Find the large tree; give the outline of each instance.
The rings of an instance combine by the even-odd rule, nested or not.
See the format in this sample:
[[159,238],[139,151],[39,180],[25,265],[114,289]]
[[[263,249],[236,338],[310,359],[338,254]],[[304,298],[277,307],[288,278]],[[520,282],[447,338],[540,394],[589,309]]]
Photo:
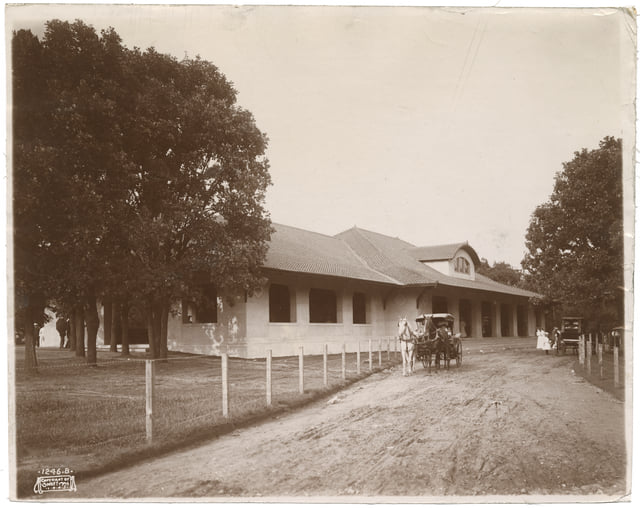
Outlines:
[[578,314],[588,319],[593,327],[606,327],[623,322],[623,209],[621,140],[606,136],[595,150],[584,149],[575,153],[572,161],[563,164],[563,171],[556,174],[554,190],[548,201],[537,207],[532,216],[526,236],[527,253],[522,263],[528,287],[545,295],[548,304],[558,304],[562,313]]
[[477,269],[477,272],[490,278],[495,281],[508,285],[516,287],[521,284],[521,272],[505,262],[495,262],[490,266],[486,258],[481,258],[481,262]]
[[97,299],[110,302],[122,321],[123,343],[127,334],[127,309],[134,303],[146,308],[153,356],[166,354],[166,324],[172,300],[198,289],[202,282],[213,283],[228,293],[250,292],[260,283],[259,268],[265,256],[271,225],[263,206],[266,188],[270,184],[265,137],[256,127],[252,115],[236,104],[236,91],[215,66],[198,58],[179,60],[152,50],[127,49],[112,28],[98,35],[93,28],[79,21],[70,23],[49,21],[42,42],[26,30],[14,33],[14,180],[16,288],[23,301],[42,302],[31,295],[53,298],[75,314],[78,353],[84,354],[83,332],[85,320],[89,337],[89,362],[95,362],[95,336],[98,328]]

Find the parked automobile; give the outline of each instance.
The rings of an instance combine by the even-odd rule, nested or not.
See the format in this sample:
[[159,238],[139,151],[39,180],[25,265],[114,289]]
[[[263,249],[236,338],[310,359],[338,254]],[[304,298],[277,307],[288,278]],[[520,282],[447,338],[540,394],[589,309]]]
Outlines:
[[579,338],[583,331],[583,317],[562,317],[561,326],[557,346],[557,354],[566,352],[567,348],[571,348],[578,352]]

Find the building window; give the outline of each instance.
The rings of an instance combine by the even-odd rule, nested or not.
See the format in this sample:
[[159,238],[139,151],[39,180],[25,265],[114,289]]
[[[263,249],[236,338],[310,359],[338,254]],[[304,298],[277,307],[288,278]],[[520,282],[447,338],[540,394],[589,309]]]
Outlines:
[[438,296],[433,296],[432,301],[432,313],[448,313],[448,303],[446,297]]
[[276,323],[280,322],[285,323],[291,322],[291,301],[289,289],[287,286],[278,284],[271,284],[269,288],[269,322]]
[[454,261],[454,270],[459,273],[468,274],[470,274],[470,264],[468,260],[466,258],[462,257],[457,257]]
[[309,305],[310,323],[337,323],[337,299],[335,291],[313,288],[309,291]]
[[366,294],[357,292],[353,294],[353,300],[352,304],[353,310],[353,324],[367,324],[366,315]]
[[182,304],[182,317],[183,323],[217,323],[217,292],[216,287],[212,284],[206,284],[201,287],[201,295],[195,300],[183,299]]

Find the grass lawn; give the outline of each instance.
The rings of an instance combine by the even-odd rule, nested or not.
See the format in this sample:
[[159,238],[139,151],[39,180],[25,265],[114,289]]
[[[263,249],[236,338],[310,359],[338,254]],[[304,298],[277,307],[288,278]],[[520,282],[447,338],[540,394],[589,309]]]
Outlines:
[[613,352],[605,352],[603,355],[603,377],[600,376],[600,370],[598,362],[598,355],[591,355],[591,372],[589,375],[585,359],[585,366],[581,366],[577,357],[574,363],[574,372],[582,377],[588,382],[609,393],[619,400],[625,401],[625,357],[621,353],[619,356],[619,380],[620,386],[616,387],[614,381]]
[[[323,386],[323,356],[305,356],[304,361],[304,394],[299,394],[298,375],[298,357],[272,358],[272,406],[266,405],[266,360],[230,359],[228,367],[229,401],[229,419],[222,416],[221,358],[172,353],[169,362],[155,364],[153,444],[146,443],[145,423],[145,353],[133,353],[127,360],[118,353],[98,352],[98,367],[90,367],[68,350],[40,348],[38,354],[40,367],[37,374],[29,375],[23,368],[24,349],[16,346],[15,396],[16,450],[19,496],[29,495],[41,467],[67,467],[73,470],[77,478],[92,476],[150,456],[211,438],[258,419],[317,399],[369,374],[368,353],[361,353],[361,375],[356,374],[356,353],[347,353],[347,377],[343,381],[341,355],[328,355],[328,387]],[[386,351],[382,355],[382,369],[401,362],[399,354],[392,354],[389,363]],[[378,371],[378,353],[373,354],[373,369]]]

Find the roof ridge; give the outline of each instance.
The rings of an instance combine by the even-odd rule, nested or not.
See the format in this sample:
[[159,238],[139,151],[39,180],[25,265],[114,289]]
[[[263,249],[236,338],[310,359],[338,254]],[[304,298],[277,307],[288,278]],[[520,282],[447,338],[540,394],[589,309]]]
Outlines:
[[[414,248],[417,246],[397,236],[393,236],[375,231],[364,228],[361,228],[357,226],[353,226],[353,227],[349,229],[337,234],[336,236],[340,235],[349,231],[354,230],[357,232],[364,232],[383,237],[393,240],[397,240]],[[366,236],[359,234],[364,238],[366,238]],[[367,239],[372,245],[374,244]]]
[[337,238],[333,235],[331,235],[299,227],[271,221],[272,226],[279,226],[287,228],[305,232],[324,237],[329,238],[336,240]]
[[[377,270],[367,263],[365,259],[360,256],[349,244],[349,243],[344,240],[340,238],[336,238],[340,241],[345,244],[348,249],[353,253],[355,257],[363,263],[367,268],[380,275],[399,285],[404,285],[403,283],[394,278],[389,275]],[[365,238],[365,240],[371,244],[379,253],[379,251],[369,240]],[[384,258],[388,260],[388,258],[383,255]]]

